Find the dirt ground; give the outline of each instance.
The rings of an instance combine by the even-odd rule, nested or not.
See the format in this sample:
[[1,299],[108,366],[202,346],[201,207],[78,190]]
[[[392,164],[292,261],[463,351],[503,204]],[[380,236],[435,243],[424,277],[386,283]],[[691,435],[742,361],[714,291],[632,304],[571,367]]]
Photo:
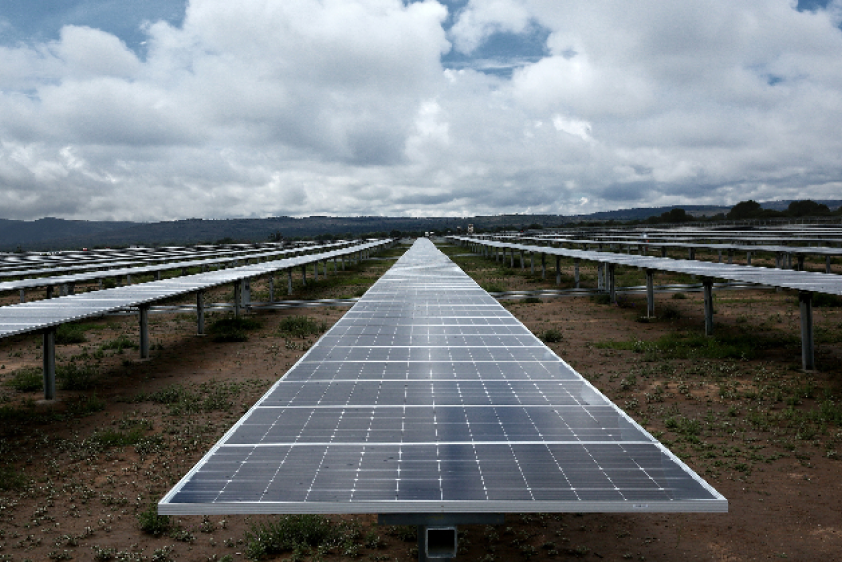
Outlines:
[[[825,305],[814,310],[817,333],[817,371],[801,372],[797,294],[755,289],[716,293],[716,337],[700,338],[703,322],[700,292],[658,293],[655,321],[640,321],[646,303],[641,295],[623,295],[619,305],[588,296],[504,301],[507,308],[549,346],[678,455],[729,500],[728,514],[552,514],[510,515],[501,527],[467,526],[460,528],[460,561],[596,559],[615,560],[840,560],[842,549],[842,308]],[[195,316],[188,313],[153,314],[150,318],[151,359],[138,360],[136,316],[112,316],[84,323],[85,341],[58,346],[58,364],[65,367],[56,404],[40,404],[41,391],[17,391],[12,384],[21,368],[40,367],[40,338],[33,335],[0,341],[0,560],[245,560],[257,525],[274,520],[263,516],[180,517],[161,524],[158,537],[150,533],[150,508],[315,341],[316,335],[295,336],[278,331],[284,318],[303,315],[328,327],[348,309],[327,306],[318,308],[254,311],[250,316],[260,322],[245,342],[216,342],[212,336],[195,336]],[[344,529],[346,540],[320,552],[282,554],[264,559],[407,561],[417,559],[410,529],[377,527],[373,516],[333,518]],[[486,288],[527,289],[555,288],[553,271],[547,279],[464,254],[464,248],[442,247]],[[364,266],[296,290],[297,298],[353,297],[391,265],[389,260],[370,260]],[[582,285],[594,286],[595,272],[583,267]],[[638,272],[628,271],[618,284],[634,285]],[[210,298],[217,302],[230,300],[230,291],[220,290]],[[254,300],[259,300],[265,284],[253,284]],[[681,278],[658,278],[655,282],[690,282]],[[561,285],[571,286],[568,266]],[[226,313],[213,312],[208,325]]]

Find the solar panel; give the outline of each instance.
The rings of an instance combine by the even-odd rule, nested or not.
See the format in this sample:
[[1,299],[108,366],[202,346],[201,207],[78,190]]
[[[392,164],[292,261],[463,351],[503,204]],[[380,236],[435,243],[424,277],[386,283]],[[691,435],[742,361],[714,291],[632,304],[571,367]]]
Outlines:
[[557,356],[426,239],[421,239],[308,351],[159,503],[160,514],[334,513],[474,513],[539,512],[726,511],[728,501]]

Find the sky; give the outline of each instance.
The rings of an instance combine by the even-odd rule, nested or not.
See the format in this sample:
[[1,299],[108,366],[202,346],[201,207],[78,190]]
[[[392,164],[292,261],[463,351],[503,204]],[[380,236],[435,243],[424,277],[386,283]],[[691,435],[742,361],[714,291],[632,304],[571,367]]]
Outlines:
[[671,205],[732,205],[742,200],[842,199],[842,0],[755,0],[748,2],[594,0],[589,2],[539,0],[0,0],[0,218],[31,220],[46,216],[70,219],[155,221],[172,219],[326,215],[465,216],[522,213],[574,215],[614,209]]

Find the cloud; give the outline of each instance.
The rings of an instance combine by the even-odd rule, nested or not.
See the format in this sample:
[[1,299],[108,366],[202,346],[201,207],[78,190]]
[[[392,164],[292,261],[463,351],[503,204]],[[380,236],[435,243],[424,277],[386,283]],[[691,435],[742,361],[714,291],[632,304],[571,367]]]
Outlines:
[[[803,13],[784,2],[765,0],[747,4],[652,0],[645,10],[629,2],[560,3],[554,0],[471,0],[451,18],[436,0],[287,0],[283,2],[192,0],[178,25],[158,20],[142,27],[147,41],[141,57],[116,36],[92,27],[66,25],[55,39],[0,46],[0,193],[3,216],[154,220],[188,217],[348,214],[462,215],[519,212],[580,213],[623,206],[734,202],[747,198],[837,198],[842,177],[842,79],[839,4]],[[502,33],[534,38],[536,28],[547,38],[544,55],[512,53],[512,75],[490,73],[481,48]],[[453,48],[466,55],[459,68],[443,69],[441,58]]]

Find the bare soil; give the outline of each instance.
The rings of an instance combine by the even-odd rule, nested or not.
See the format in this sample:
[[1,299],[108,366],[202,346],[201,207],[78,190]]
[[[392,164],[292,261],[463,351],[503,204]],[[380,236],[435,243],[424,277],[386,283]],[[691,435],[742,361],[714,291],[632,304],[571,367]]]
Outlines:
[[[538,336],[556,329],[562,338],[548,345],[728,498],[728,514],[564,514],[510,515],[502,527],[467,526],[460,529],[460,560],[697,560],[842,560],[842,412],[842,308],[815,308],[818,371],[801,371],[797,295],[760,289],[716,293],[716,349],[672,343],[664,337],[679,334],[689,341],[703,330],[701,293],[658,293],[655,320],[642,323],[643,296],[625,296],[619,305],[602,304],[589,297],[543,299],[539,302],[506,301],[507,308]],[[138,516],[148,510],[305,351],[317,336],[293,337],[277,331],[283,318],[302,314],[329,327],[348,309],[339,307],[253,311],[261,327],[250,332],[246,342],[216,342],[209,336],[195,336],[195,316],[184,313],[151,315],[152,358],[140,362],[136,349],[108,347],[122,335],[137,342],[137,319],[113,316],[86,323],[85,342],[58,346],[58,364],[93,368],[96,382],[81,390],[59,390],[59,402],[40,404],[41,391],[19,392],[7,384],[21,367],[40,367],[40,337],[32,335],[0,341],[0,560],[245,560],[253,525],[274,519],[255,516],[174,517],[160,537],[143,531]],[[375,516],[332,518],[380,538],[299,555],[287,552],[270,559],[410,561],[417,558],[408,529],[376,527]],[[554,270],[546,278],[470,256],[453,258],[482,284],[514,289],[554,288]],[[356,295],[392,264],[373,260],[363,266],[303,288],[297,278],[295,298],[324,298]],[[582,268],[582,285],[594,286],[595,271]],[[230,300],[230,291],[220,288],[211,300]],[[262,282],[253,285],[256,301],[267,287]],[[572,285],[567,263],[561,285]],[[454,256],[465,252],[464,248],[442,248]],[[665,277],[655,282],[683,282],[687,279]],[[628,285],[640,273],[628,271]],[[213,312],[207,323],[225,314]]]

